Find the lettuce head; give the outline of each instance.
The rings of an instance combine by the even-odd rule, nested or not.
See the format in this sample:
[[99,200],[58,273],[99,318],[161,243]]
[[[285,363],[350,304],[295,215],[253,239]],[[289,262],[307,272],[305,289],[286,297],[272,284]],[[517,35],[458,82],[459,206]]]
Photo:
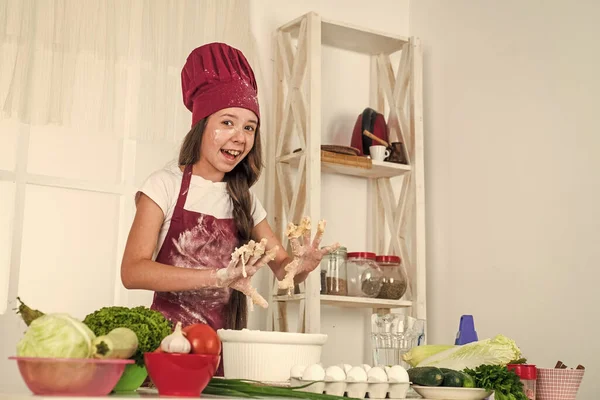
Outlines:
[[96,336],[84,323],[66,314],[56,314],[46,314],[32,321],[24,336],[17,344],[17,356],[22,357],[76,358],[87,358],[91,356],[92,352],[92,341]]

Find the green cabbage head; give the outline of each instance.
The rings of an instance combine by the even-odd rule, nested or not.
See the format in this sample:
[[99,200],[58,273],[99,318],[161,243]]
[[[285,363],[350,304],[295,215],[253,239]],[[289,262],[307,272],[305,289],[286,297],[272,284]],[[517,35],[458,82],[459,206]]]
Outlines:
[[17,355],[20,357],[40,357],[63,358],[87,358],[91,356],[92,352],[92,341],[96,335],[82,322],[66,314],[57,314],[48,314],[33,320],[24,336],[17,345]]

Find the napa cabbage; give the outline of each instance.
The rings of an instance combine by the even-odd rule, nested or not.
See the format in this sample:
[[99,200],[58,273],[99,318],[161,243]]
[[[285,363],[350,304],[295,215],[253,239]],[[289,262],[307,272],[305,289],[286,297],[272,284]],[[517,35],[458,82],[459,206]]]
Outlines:
[[498,335],[494,337],[477,341],[445,350],[432,355],[426,358],[418,364],[419,367],[430,366],[434,366],[440,368],[447,368],[455,370],[462,370],[466,368],[475,368],[481,365],[506,365],[513,361],[521,358],[522,354],[515,341],[503,335]]
[[407,352],[402,355],[402,360],[411,366],[411,367],[415,367],[419,364],[424,360],[433,355],[452,348],[457,347],[454,345],[440,345],[432,344],[430,345],[422,345],[416,346],[412,348]]

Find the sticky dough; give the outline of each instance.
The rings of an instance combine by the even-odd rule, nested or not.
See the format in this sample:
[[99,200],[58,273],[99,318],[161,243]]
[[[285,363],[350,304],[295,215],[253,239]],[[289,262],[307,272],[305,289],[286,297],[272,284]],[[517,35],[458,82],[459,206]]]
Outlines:
[[[294,260],[287,264],[285,268],[286,274],[283,280],[278,283],[278,289],[287,289],[289,295],[291,292],[294,287],[294,278],[300,271],[300,257],[302,256],[298,238],[302,237],[306,238],[306,233],[310,234],[311,228],[311,221],[309,217],[304,217],[298,226],[290,222],[287,227],[286,234],[291,243],[294,256]],[[325,229],[326,221],[321,219],[318,224],[316,234],[318,238],[322,237]],[[303,246],[311,246],[311,243],[303,243]]]
[[256,289],[251,286],[251,282],[248,278],[246,267],[250,265],[266,263],[274,259],[278,249],[277,246],[265,252],[267,239],[262,239],[258,244],[252,240],[247,244],[235,249],[231,256],[232,256],[232,262],[241,261],[242,276],[247,279],[243,279],[238,281],[231,287],[242,292],[252,300],[250,305],[253,310],[253,303],[265,308],[269,307],[267,301],[260,295]]

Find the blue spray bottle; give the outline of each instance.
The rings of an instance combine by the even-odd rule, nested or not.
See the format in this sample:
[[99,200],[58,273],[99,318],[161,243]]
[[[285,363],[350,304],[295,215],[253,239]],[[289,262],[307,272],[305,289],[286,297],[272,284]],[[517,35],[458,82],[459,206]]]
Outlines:
[[460,320],[459,329],[457,333],[455,341],[455,345],[462,345],[473,342],[478,341],[478,337],[474,327],[474,321],[472,315],[462,315]]

